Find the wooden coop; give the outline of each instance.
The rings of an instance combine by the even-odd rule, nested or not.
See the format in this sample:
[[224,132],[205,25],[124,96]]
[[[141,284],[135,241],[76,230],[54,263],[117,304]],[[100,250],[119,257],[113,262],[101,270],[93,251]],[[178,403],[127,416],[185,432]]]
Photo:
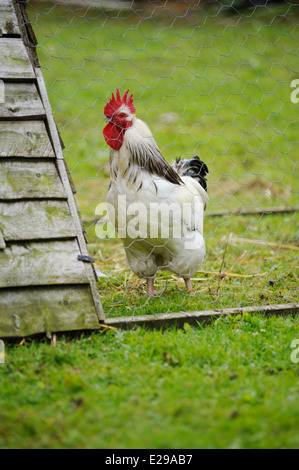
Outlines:
[[74,197],[74,191],[64,158],[62,144],[53,118],[43,77],[36,54],[36,39],[27,17],[23,1],[1,0],[0,7],[0,199],[0,337],[22,337],[39,333],[89,329],[96,329],[104,318],[96,283],[96,275],[93,268],[92,261],[88,254],[84,232]]

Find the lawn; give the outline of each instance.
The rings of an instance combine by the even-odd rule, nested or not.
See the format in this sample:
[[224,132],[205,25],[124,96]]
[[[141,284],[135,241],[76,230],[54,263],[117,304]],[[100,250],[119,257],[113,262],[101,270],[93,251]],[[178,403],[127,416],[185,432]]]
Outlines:
[[[213,212],[221,210],[258,209],[298,206],[298,104],[290,102],[291,81],[298,77],[298,8],[287,5],[247,10],[241,17],[219,7],[186,11],[186,1],[173,13],[157,6],[153,10],[113,11],[65,9],[60,6],[30,2],[29,14],[39,41],[38,53],[56,121],[65,145],[65,156],[77,190],[76,199],[90,237],[89,251],[95,258],[95,268],[105,275],[99,278],[98,286],[105,313],[108,317],[298,302],[298,217],[295,212],[271,214],[211,216]],[[298,319],[294,317],[245,314],[178,329],[167,327],[163,331],[135,328],[130,331],[114,330],[57,335],[56,342],[37,338],[6,342],[6,363],[0,365],[0,448],[90,448],[113,449],[151,448],[155,449],[226,448],[299,448],[299,409],[297,403],[299,388],[299,354],[291,357],[293,340],[299,339]],[[144,283],[127,269],[121,242],[116,238],[98,239],[94,231],[102,226],[94,222],[96,205],[106,200],[109,181],[109,151],[102,134],[104,105],[115,87],[133,92],[138,116],[149,124],[164,155],[170,162],[176,156],[199,155],[209,168],[208,191],[210,201],[205,219],[206,259],[193,281],[193,295],[186,295],[182,281],[166,271],[157,276],[157,288],[167,285],[164,295],[150,299],[146,296]]]
[[163,332],[140,329],[82,335],[75,337],[58,336],[55,348],[47,341],[26,340],[22,347],[12,346],[7,350],[7,363],[0,366],[0,448],[84,448],[117,449],[262,448],[298,448],[299,442],[298,376],[299,364],[290,360],[293,352],[295,362],[299,354],[291,348],[292,341],[299,338],[298,320],[290,317],[245,316],[223,317],[209,325],[194,327],[187,325],[182,330],[168,329]]

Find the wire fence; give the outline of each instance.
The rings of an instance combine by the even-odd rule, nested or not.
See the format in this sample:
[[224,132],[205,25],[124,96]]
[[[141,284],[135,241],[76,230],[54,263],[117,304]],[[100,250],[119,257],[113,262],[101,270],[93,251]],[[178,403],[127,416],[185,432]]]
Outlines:
[[[39,42],[37,50],[54,115],[65,147],[64,154],[77,191],[76,199],[90,239],[89,247],[99,276],[99,289],[106,317],[287,303],[297,301],[298,263],[298,143],[299,69],[298,65],[299,13],[298,3],[293,0],[288,2],[218,1],[210,2],[186,1],[125,1],[58,1],[38,2],[29,0],[28,13]],[[178,157],[191,158],[196,155],[207,165],[209,172],[207,179],[209,200],[204,217],[205,260],[191,279],[192,291],[186,292],[183,280],[172,272],[158,271],[155,283],[158,291],[166,287],[166,291],[150,299],[146,293],[146,281],[136,276],[128,266],[122,243],[99,208],[106,202],[110,179],[109,149],[102,132],[105,125],[104,107],[118,87],[123,94],[128,88],[133,93],[137,116],[148,124],[163,155],[170,163]]]

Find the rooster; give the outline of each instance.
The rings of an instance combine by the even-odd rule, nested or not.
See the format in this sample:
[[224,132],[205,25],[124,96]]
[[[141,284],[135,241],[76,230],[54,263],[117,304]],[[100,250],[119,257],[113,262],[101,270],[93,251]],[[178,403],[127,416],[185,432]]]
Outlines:
[[159,269],[171,271],[184,279],[187,292],[192,290],[191,278],[197,271],[205,256],[205,244],[203,236],[203,212],[208,202],[206,176],[208,172],[207,166],[196,156],[190,159],[178,159],[171,165],[163,156],[147,124],[136,117],[133,95],[128,96],[128,89],[122,98],[117,88],[115,98],[114,93],[104,109],[106,125],[103,131],[106,143],[110,146],[110,176],[111,180],[107,199],[109,216],[122,239],[129,266],[136,275],[147,280],[147,295],[152,296],[156,295],[154,288],[154,278]]

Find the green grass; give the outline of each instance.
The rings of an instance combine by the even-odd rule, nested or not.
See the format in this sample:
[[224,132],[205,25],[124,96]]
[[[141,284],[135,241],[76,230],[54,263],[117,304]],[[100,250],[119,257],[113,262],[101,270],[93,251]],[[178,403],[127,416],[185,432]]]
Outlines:
[[299,413],[297,404],[299,364],[291,362],[291,342],[299,336],[298,320],[290,317],[244,316],[222,318],[204,327],[185,326],[184,330],[147,331],[143,329],[81,335],[71,338],[59,335],[55,348],[45,340],[41,342],[27,340],[22,347],[12,346],[7,349],[6,365],[0,365],[0,448],[91,448],[114,449],[146,448],[150,449],[217,448],[298,448],[298,429]]

